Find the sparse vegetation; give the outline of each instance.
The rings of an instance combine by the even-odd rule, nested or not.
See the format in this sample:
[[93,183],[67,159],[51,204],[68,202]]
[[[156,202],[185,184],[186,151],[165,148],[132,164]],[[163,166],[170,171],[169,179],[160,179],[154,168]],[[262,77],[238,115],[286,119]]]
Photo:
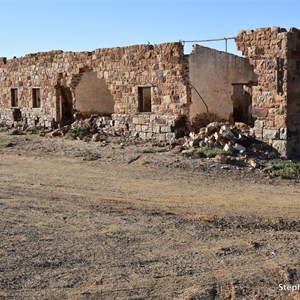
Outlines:
[[7,132],[8,130],[8,128],[6,127],[2,127],[0,124],[0,132]]
[[161,147],[155,146],[157,147],[150,146],[149,147],[145,147],[141,149],[140,149],[136,152],[143,153],[151,153],[162,152],[166,152],[169,150],[165,147]]
[[82,155],[84,161],[93,161],[98,159],[99,158],[98,154],[95,153],[88,150],[87,150],[83,152]]
[[75,135],[75,136],[80,138],[81,139],[82,139],[87,136],[90,136],[91,135],[89,131],[85,126],[80,126],[78,125],[73,127],[68,131],[68,135]]
[[0,146],[1,148],[5,148],[12,147],[16,145],[17,144],[11,141],[5,141],[1,143]]
[[221,149],[216,147],[211,147],[206,146],[198,148],[197,147],[196,152],[202,157],[212,158],[215,157],[217,155],[226,155],[224,156],[232,155],[232,153],[231,152],[227,152]]
[[300,163],[294,162],[289,160],[285,160],[278,159],[270,161],[266,165],[271,168],[270,173],[269,173],[271,176],[278,177],[285,179],[300,179]]
[[23,135],[24,133],[19,129],[15,129],[11,131],[10,134],[11,135]]
[[70,132],[69,130],[64,136],[65,139],[74,140],[76,139],[76,135],[75,134]]
[[[1,259],[8,266],[2,269],[1,294],[17,298],[19,294],[24,299],[64,298],[77,299],[85,293],[89,298],[116,299],[132,299],[133,294],[143,299],[224,299],[225,291],[232,291],[234,278],[234,294],[230,299],[278,299],[276,285],[290,276],[298,276],[299,258],[296,251],[299,247],[299,220],[300,208],[297,204],[299,197],[299,184],[283,182],[279,179],[261,178],[260,167],[250,171],[246,168],[222,169],[223,165],[210,160],[190,160],[163,154],[133,154],[134,147],[127,147],[123,150],[113,144],[102,148],[100,144],[86,144],[81,141],[72,142],[56,139],[43,138],[38,135],[26,136],[11,136],[0,134],[0,143],[10,140],[17,143],[16,147],[0,149],[1,233],[0,248],[8,251],[1,251]],[[136,280],[121,281],[118,289],[111,294],[116,282],[104,282],[107,293],[103,293],[103,275],[118,279],[120,274],[134,276]],[[102,160],[83,161],[82,154],[85,150],[98,153]],[[154,279],[159,280],[160,286],[154,285],[151,294],[143,289],[136,291],[137,286],[148,286]],[[222,260],[226,260],[226,268],[221,275]],[[115,263],[121,261],[134,262],[133,267],[128,268],[128,263]],[[258,295],[257,281],[261,284],[262,295]],[[210,266],[202,273],[203,262]],[[141,261],[141,254],[147,265],[136,263]],[[138,147],[158,146],[148,143]],[[83,289],[80,283],[81,277],[86,284]],[[170,280],[168,275],[175,276],[177,280]],[[271,297],[264,292],[273,291]],[[220,293],[215,295],[215,285]],[[33,251],[39,254],[32,258]],[[57,282],[55,290],[51,287]],[[25,287],[20,282],[27,282]]]
[[41,130],[41,128],[36,126],[30,126],[32,127],[28,127],[26,130],[26,133],[31,134],[38,134]]

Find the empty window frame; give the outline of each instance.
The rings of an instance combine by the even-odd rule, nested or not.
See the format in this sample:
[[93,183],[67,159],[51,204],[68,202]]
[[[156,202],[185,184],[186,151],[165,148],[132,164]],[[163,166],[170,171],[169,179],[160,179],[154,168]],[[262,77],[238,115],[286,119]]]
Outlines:
[[139,112],[151,112],[151,87],[138,87],[138,108]]
[[11,88],[11,107],[18,107],[18,89],[16,88]]
[[283,93],[284,74],[284,59],[278,58],[277,58],[277,93],[280,95],[284,94]]
[[40,99],[40,88],[32,88],[32,107],[35,108],[40,108],[41,104]]

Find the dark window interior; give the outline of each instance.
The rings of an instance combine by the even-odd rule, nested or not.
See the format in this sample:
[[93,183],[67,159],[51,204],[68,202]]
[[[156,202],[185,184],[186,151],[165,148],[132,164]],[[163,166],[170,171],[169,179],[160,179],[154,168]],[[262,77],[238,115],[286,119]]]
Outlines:
[[139,112],[151,112],[151,87],[138,87],[138,98]]
[[11,91],[11,107],[18,107],[18,92],[17,88],[12,88]]
[[32,92],[33,108],[40,108],[40,88],[34,88],[33,87]]
[[282,95],[283,91],[284,72],[284,59],[278,58],[277,59],[277,93],[280,95]]

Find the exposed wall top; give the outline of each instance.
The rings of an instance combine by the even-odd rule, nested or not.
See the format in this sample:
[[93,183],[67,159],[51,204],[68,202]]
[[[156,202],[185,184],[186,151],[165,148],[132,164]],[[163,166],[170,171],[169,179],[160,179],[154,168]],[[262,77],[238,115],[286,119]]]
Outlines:
[[75,52],[71,51],[55,50],[47,51],[32,53],[25,54],[24,56],[11,58],[12,59],[8,59],[5,57],[0,57],[0,62],[4,61],[8,62],[13,60],[31,57],[37,58],[42,57],[51,57],[59,55],[67,56],[70,55],[76,55],[85,54],[90,56],[91,55],[99,53],[117,51],[115,52],[122,51],[125,55],[125,53],[137,51],[145,49],[151,50],[156,49],[160,49],[162,50],[167,47],[173,46],[177,46],[182,47],[182,44],[179,42],[167,42],[169,43],[151,44],[142,44],[126,46],[122,47],[102,48],[97,48],[92,51],[83,51]]
[[[41,109],[42,113],[55,117],[58,105],[58,86],[73,88],[75,81],[80,81],[85,70],[96,72],[97,78],[103,79],[114,100],[114,112],[120,114],[133,114],[139,112],[138,103],[138,87],[143,86],[151,87],[152,113],[168,115],[178,115],[187,113],[189,102],[186,83],[184,78],[187,66],[187,62],[183,50],[183,46],[180,42],[151,45],[138,45],[123,47],[97,49],[91,52],[63,52],[59,50],[29,54],[23,57],[6,60],[6,64],[0,65],[0,109],[11,109],[11,88],[17,89],[18,97],[18,108],[29,110],[33,108],[32,101],[32,88],[40,87]],[[73,100],[76,101],[76,95],[73,95]]]

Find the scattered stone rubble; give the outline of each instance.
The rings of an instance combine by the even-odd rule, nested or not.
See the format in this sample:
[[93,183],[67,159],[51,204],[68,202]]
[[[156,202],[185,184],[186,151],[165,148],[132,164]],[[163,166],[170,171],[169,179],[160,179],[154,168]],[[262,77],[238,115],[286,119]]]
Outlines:
[[212,158],[221,163],[234,163],[238,161],[241,162],[241,161],[254,168],[258,167],[259,165],[257,158],[274,158],[278,156],[278,153],[268,145],[260,141],[256,140],[253,132],[249,125],[237,122],[233,126],[227,122],[213,122],[204,127],[201,128],[198,133],[191,132],[188,137],[181,138],[171,145],[173,152],[178,153],[180,152],[184,155],[190,157],[203,157]]
[[[272,159],[279,156],[278,152],[269,145],[263,142],[256,140],[253,129],[245,123],[237,122],[233,125],[227,122],[215,122],[210,123],[196,132],[190,132],[182,137],[183,131],[179,131],[179,135],[173,132],[173,137],[168,140],[156,141],[159,145],[167,148],[173,154],[182,155],[189,158],[204,158],[211,159],[222,164],[235,164],[247,166],[254,168],[260,167],[259,159]],[[122,126],[115,126],[114,120],[108,116],[104,117],[93,115],[91,117],[83,119],[78,117],[78,119],[70,125],[66,125],[62,127],[51,130],[42,130],[40,134],[48,138],[59,137],[64,137],[70,139],[76,139],[91,142],[98,142],[102,146],[106,146],[111,137],[118,137],[122,139],[133,140],[137,143],[148,143],[153,140],[150,136],[147,140],[140,132],[133,131],[125,124]],[[24,127],[18,130],[31,130]]]

